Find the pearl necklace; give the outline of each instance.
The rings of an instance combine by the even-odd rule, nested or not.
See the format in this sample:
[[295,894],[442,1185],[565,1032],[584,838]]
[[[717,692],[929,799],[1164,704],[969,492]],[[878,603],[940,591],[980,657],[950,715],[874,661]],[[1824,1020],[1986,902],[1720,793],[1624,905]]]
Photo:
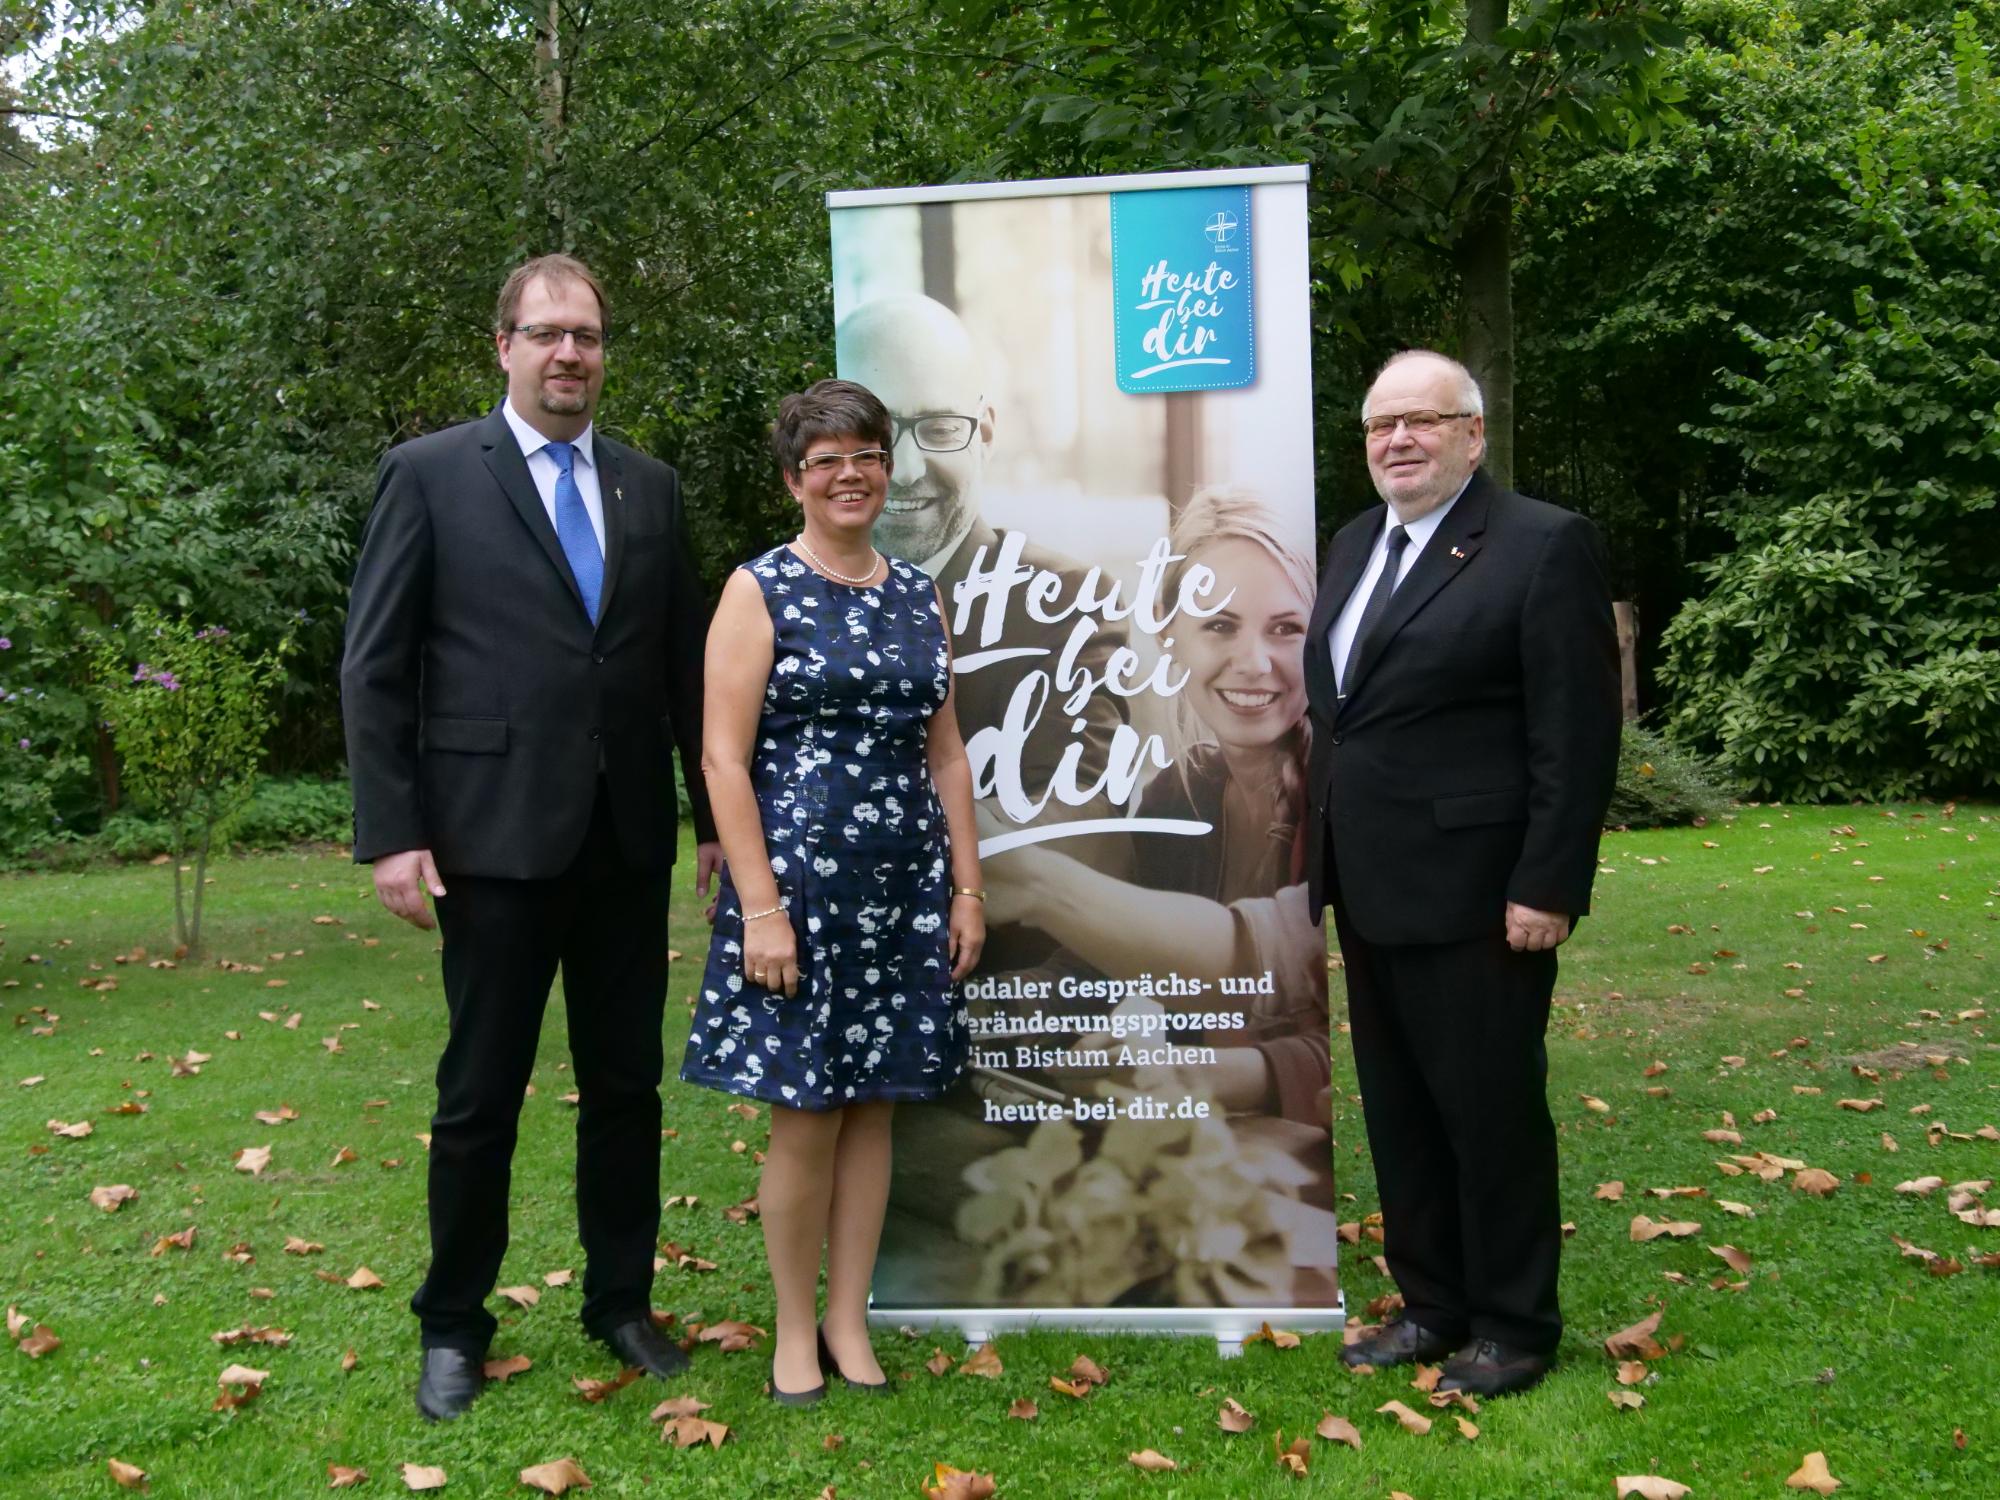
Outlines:
[[872,580],[881,560],[879,554],[871,547],[871,562],[869,568],[860,576],[845,575],[833,569],[814,553],[801,533],[796,540],[799,547],[809,561],[821,572],[831,579],[853,586],[865,586]]

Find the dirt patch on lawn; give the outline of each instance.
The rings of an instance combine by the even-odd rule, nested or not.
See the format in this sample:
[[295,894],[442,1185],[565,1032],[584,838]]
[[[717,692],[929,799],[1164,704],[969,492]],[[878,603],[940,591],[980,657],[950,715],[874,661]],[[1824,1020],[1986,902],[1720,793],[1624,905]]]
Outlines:
[[1967,1043],[1953,1039],[1949,1040],[1928,1040],[1906,1046],[1900,1045],[1840,1057],[1834,1060],[1841,1067],[1861,1066],[1879,1071],[1888,1070],[1912,1072],[1947,1064],[1934,1061],[1941,1058],[1950,1063],[1970,1061],[1971,1049]]

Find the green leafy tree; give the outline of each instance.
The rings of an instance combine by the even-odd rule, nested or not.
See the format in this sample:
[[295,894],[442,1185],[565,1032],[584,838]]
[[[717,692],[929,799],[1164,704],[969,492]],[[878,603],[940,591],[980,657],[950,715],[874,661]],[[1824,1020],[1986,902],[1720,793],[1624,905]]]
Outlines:
[[[1422,341],[1456,344],[1487,391],[1490,467],[1505,480],[1513,474],[1512,218],[1515,196],[1534,180],[1551,139],[1625,144],[1673,119],[1677,92],[1668,63],[1679,33],[1657,4],[1586,6],[1563,0],[1473,0],[1469,6],[1422,0],[1312,8],[1281,0],[1236,0],[1221,6],[1177,0],[1061,0],[1024,9],[1002,0],[960,0],[952,12],[978,65],[1005,67],[1028,94],[996,152],[1002,166],[1095,172],[1305,161],[1313,166],[1312,251],[1322,374],[1354,363],[1355,354],[1323,347],[1343,336],[1365,346],[1360,358],[1379,358],[1385,347]],[[1319,424],[1347,447],[1358,382],[1320,382],[1338,398],[1340,420]],[[1381,301],[1369,308],[1353,295],[1373,283]]]
[[[711,579],[782,534],[794,512],[771,473],[762,435],[778,396],[825,372],[833,342],[822,183],[855,184],[865,171],[933,177],[957,160],[984,90],[890,57],[859,65],[848,54],[859,0],[694,0],[667,10],[629,0],[416,8],[383,1],[210,0],[138,10],[107,0],[65,6],[63,42],[23,85],[20,106],[39,119],[40,145],[0,177],[0,291],[0,588],[53,605],[11,673],[71,711],[34,734],[43,836],[118,805],[118,758],[88,712],[88,635],[147,605],[297,642],[270,741],[274,769],[330,769],[341,757],[336,678],[346,583],[380,454],[395,441],[484,413],[499,395],[491,333],[493,297],[507,270],[527,255],[564,248],[592,262],[609,287],[615,333],[605,427],[679,466],[688,485],[696,543]],[[0,3],[0,44],[47,9]]]
[[1699,435],[1739,455],[1745,484],[1716,503],[1735,549],[1698,569],[1707,587],[1672,623],[1662,675],[1677,693],[1668,726],[1679,740],[1715,754],[1759,791],[1801,799],[1983,790],[2000,783],[2000,596],[1990,537],[2000,486],[2000,206],[2000,106],[1985,44],[1966,17],[1952,31],[1947,67],[1907,76],[1894,96],[1862,106],[1851,128],[1852,160],[1831,166],[1840,194],[1786,232],[1787,254],[1801,262],[1836,261],[1857,281],[1848,304],[1814,312],[1775,332],[1741,327],[1752,368],[1722,375],[1724,397]]
[[[170,828],[177,942],[182,950],[199,955],[207,867],[215,830],[249,802],[271,717],[270,699],[281,679],[290,641],[253,658],[240,638],[221,626],[196,629],[190,621],[143,608],[134,612],[128,640],[100,643],[97,659],[104,712],[136,800]],[[193,860],[191,885],[183,880],[183,862]]]

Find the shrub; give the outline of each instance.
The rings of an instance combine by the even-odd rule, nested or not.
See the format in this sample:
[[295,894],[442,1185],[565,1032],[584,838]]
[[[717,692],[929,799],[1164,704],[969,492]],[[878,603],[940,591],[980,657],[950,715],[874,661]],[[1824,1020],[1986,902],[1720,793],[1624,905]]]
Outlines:
[[1721,772],[1703,759],[1674,745],[1658,732],[1628,721],[1622,730],[1617,783],[1605,821],[1607,827],[1658,827],[1683,825],[1716,818],[1726,810],[1732,795]]
[[351,787],[345,780],[259,778],[247,805],[231,820],[224,831],[228,841],[240,847],[256,849],[280,848],[304,842],[347,843],[353,838]]
[[[112,734],[135,797],[157,812],[170,831],[177,941],[186,952],[199,952],[206,866],[217,827],[247,803],[271,714],[268,703],[282,676],[281,660],[290,643],[254,659],[231,632],[215,625],[197,631],[192,623],[144,609],[134,612],[131,639],[142,657],[136,663],[123,642],[101,642],[97,652],[97,674]],[[182,865],[192,855],[192,903],[188,900]]]

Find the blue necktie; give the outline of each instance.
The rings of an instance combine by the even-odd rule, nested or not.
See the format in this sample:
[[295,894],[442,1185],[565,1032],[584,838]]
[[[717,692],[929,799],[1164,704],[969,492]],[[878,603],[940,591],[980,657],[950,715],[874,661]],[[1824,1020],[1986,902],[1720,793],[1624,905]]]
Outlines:
[[555,491],[555,522],[557,534],[582,596],[588,614],[593,625],[597,623],[604,568],[601,550],[573,472],[574,448],[568,441],[549,441],[545,447],[559,468]]

